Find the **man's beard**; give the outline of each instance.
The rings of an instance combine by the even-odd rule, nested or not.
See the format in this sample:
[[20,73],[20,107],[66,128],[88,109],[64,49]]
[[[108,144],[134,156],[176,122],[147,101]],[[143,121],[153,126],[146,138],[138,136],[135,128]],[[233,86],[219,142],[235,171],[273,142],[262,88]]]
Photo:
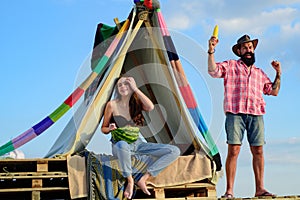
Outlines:
[[[241,56],[241,59],[248,67],[254,64],[255,62],[255,54],[251,52],[248,52],[244,54]],[[252,56],[249,58],[247,58],[248,55]]]

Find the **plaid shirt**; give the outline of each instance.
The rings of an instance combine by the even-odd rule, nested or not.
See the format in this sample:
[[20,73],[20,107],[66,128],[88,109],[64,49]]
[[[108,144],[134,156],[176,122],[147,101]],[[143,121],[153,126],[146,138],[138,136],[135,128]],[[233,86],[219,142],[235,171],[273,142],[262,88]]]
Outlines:
[[209,72],[210,75],[215,78],[224,78],[224,109],[225,113],[230,112],[235,114],[240,113],[257,115],[261,115],[265,114],[265,106],[266,104],[262,96],[263,94],[270,95],[272,88],[272,82],[262,70],[258,68],[253,65],[249,71],[248,67],[240,60],[229,60],[222,62],[216,63],[216,70],[213,72]]

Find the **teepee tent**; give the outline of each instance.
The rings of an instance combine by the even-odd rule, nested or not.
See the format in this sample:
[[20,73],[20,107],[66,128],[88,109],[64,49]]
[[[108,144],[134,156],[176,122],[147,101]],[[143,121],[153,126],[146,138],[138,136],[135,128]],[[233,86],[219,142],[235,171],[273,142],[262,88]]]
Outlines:
[[[59,154],[71,154],[84,148],[88,143],[92,137],[101,120],[105,103],[111,98],[114,84],[114,80],[122,74],[127,74],[134,77],[141,90],[157,105],[155,111],[151,113],[148,117],[151,122],[148,126],[142,129],[142,133],[145,139],[150,142],[169,143],[178,145],[183,149],[183,153],[188,153],[195,150],[204,149],[210,157],[214,160],[218,170],[221,168],[221,162],[218,150],[211,136],[200,112],[187,79],[168,30],[158,4],[150,3],[150,9],[145,6],[146,0],[143,5],[134,7],[127,20],[119,24],[120,30],[116,27],[111,27],[104,24],[99,24],[96,31],[94,47],[91,63],[92,70],[97,72],[97,76],[86,90],[85,95],[85,100],[69,123],[47,155],[49,157]],[[203,137],[206,144],[199,140],[199,133]],[[75,133],[70,134],[71,130]],[[68,144],[64,141],[70,141]],[[153,5],[157,6],[155,9]]]
[[150,142],[174,144],[181,148],[182,156],[201,151],[211,160],[211,168],[217,171],[221,170],[221,160],[218,150],[204,121],[197,104],[172,40],[157,1],[142,1],[134,0],[135,5],[126,20],[118,23],[116,19],[117,26],[113,27],[103,24],[99,24],[96,31],[94,47],[91,62],[91,74],[76,89],[55,111],[25,132],[0,147],[0,155],[14,150],[28,142],[49,128],[77,103],[79,104],[73,116],[45,157],[67,156],[84,150],[90,141],[101,122],[106,102],[112,98],[116,78],[125,73],[135,78],[137,85],[155,104],[155,108],[153,112],[145,114],[147,125],[141,129],[141,133],[145,140]]

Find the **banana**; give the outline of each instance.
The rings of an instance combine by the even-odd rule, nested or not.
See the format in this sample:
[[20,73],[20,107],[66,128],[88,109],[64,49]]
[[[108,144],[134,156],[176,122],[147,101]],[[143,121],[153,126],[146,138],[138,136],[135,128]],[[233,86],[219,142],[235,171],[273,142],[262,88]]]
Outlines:
[[217,38],[215,39],[218,39],[218,35],[219,29],[218,31],[218,26],[217,24],[214,28],[213,32],[213,36]]

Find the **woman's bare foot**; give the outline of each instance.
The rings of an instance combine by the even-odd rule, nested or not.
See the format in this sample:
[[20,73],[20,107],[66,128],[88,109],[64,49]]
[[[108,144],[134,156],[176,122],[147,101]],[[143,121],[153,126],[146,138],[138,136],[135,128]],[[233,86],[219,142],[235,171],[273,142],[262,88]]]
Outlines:
[[126,188],[124,192],[124,197],[128,198],[126,199],[131,199],[132,197],[134,185],[134,181],[132,177],[130,176],[131,177],[127,177],[127,184]]
[[147,173],[146,174],[141,177],[141,178],[137,183],[137,184],[142,191],[146,194],[151,195],[151,194],[148,190],[146,184],[147,179],[151,176],[149,175],[151,174]]

